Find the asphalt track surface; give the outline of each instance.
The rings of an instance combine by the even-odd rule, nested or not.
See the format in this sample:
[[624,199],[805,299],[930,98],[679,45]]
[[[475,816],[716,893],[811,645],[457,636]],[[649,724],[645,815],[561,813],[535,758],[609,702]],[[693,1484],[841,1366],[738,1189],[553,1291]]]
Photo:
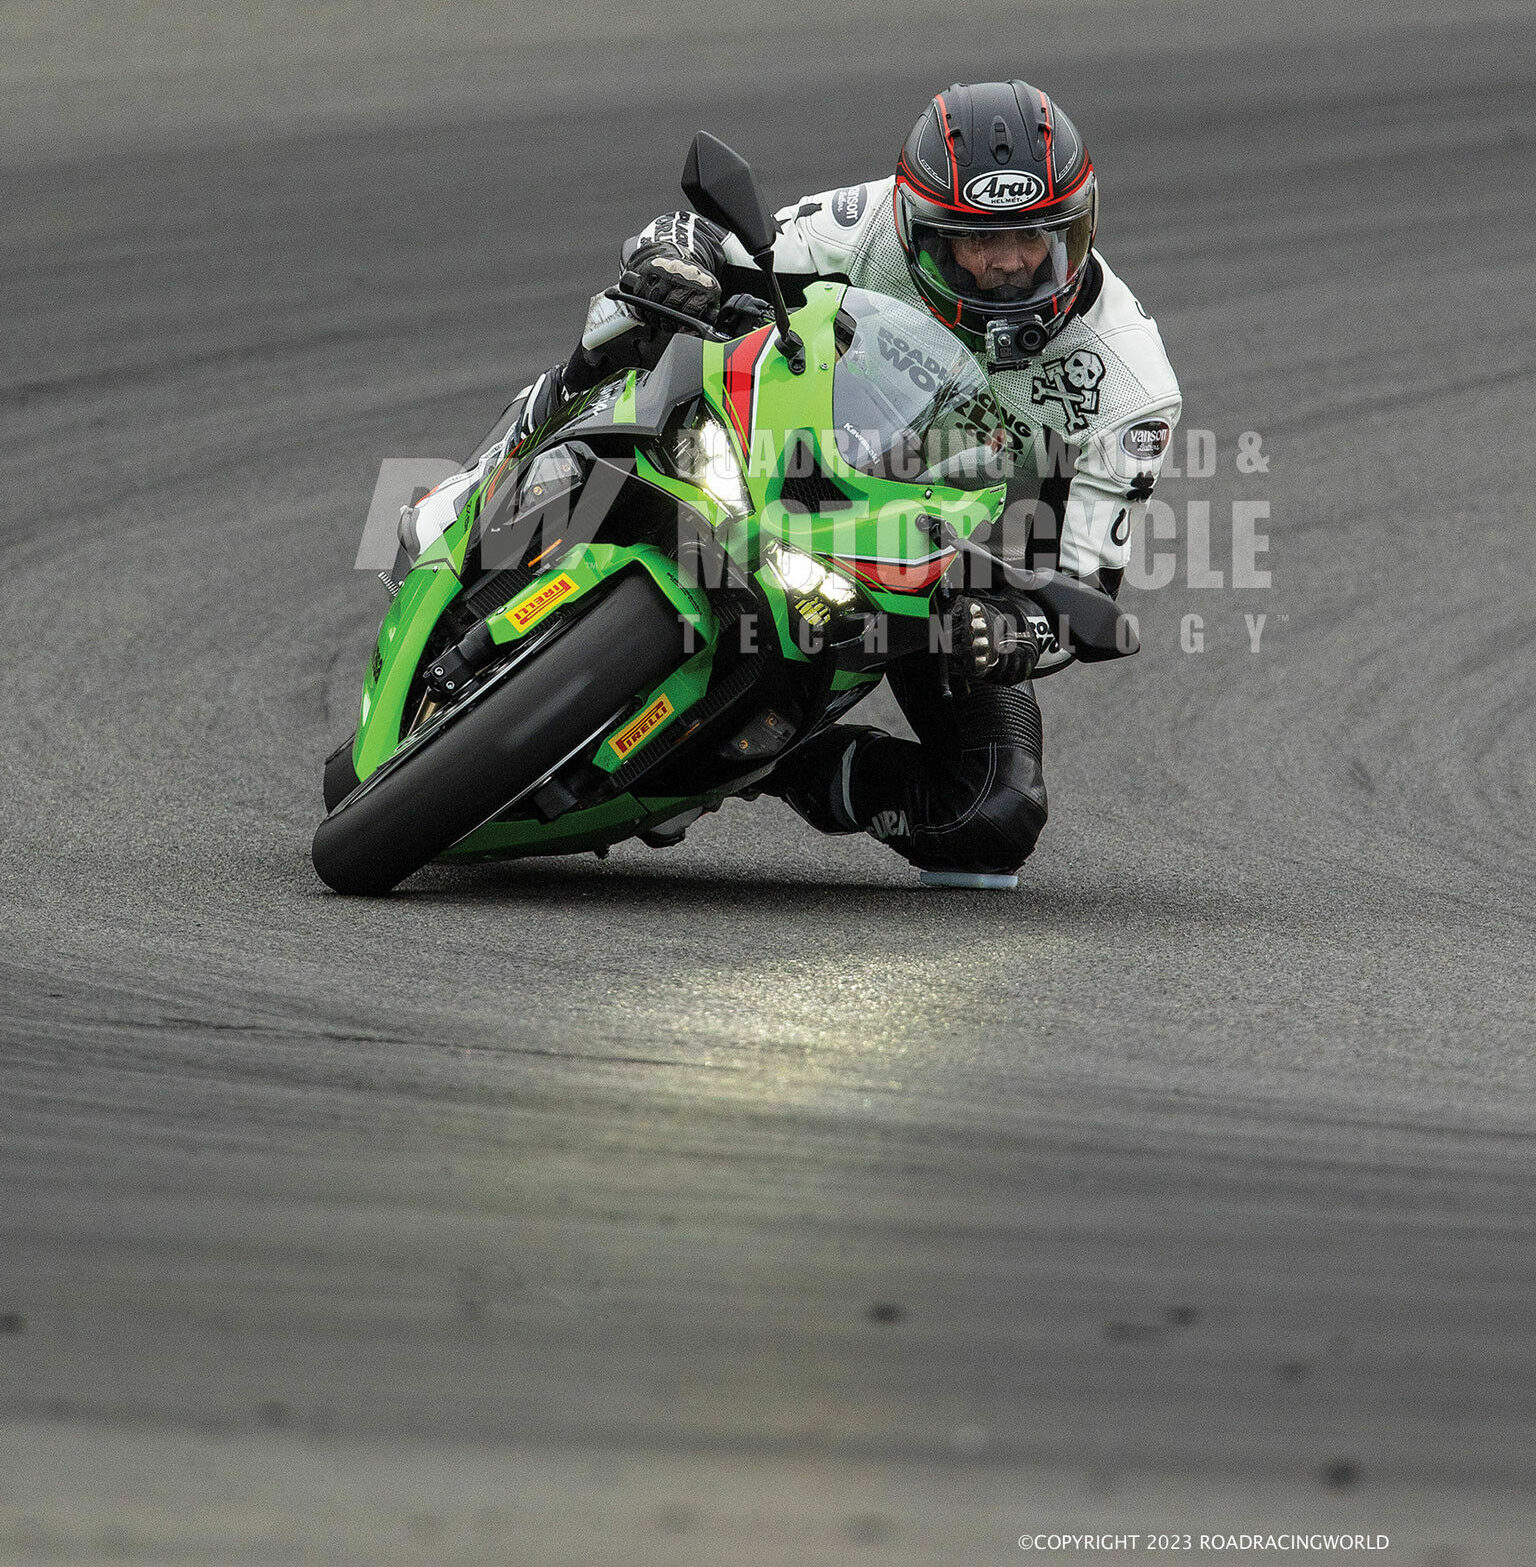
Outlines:
[[[1278,9],[1267,24],[1168,7],[1044,17],[1038,39],[1000,63],[996,19],[962,14],[921,54],[906,10],[796,36],[734,11],[589,51],[556,29],[534,51],[407,38],[391,61],[405,86],[346,105],[344,72],[313,56],[332,101],[225,61],[163,81],[100,41],[97,76],[42,75],[10,108],[4,200],[0,586],[9,713],[0,750],[0,1558],[17,1561],[1010,1562],[1021,1531],[1360,1527],[1392,1536],[1387,1561],[1454,1567],[1530,1560],[1536,1456],[1536,961],[1530,472],[1536,377],[1536,17]],[[1186,394],[1186,425],[1214,432],[1218,470],[1159,488],[1181,521],[1176,582],[1138,595],[1144,654],[1043,684],[1053,818],[1016,896],[934,894],[870,839],[818,840],[773,802],[729,805],[674,850],[424,873],[387,901],[340,901],[310,871],[321,758],[349,728],[383,593],[350,563],[381,458],[459,455],[512,389],[558,354],[624,234],[672,202],[688,135],[705,125],[745,149],[779,199],[883,172],[928,91],[1011,67],[1051,87],[1087,130],[1105,186],[1101,247],[1158,317]],[[1238,500],[1269,501],[1268,588],[1232,589],[1229,517]],[[1207,502],[1222,588],[1190,586],[1187,517]],[[1259,431],[1268,472],[1238,473],[1242,432]],[[1180,647],[1185,615],[1203,615],[1203,652]]]

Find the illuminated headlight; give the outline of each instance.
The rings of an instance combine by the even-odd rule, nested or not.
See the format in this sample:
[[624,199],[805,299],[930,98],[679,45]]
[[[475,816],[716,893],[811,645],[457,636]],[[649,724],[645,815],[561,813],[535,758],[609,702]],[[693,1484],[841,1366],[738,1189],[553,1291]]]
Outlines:
[[767,545],[767,564],[778,582],[789,592],[802,594],[815,593],[830,603],[842,606],[852,603],[856,595],[854,584],[839,572],[826,566],[809,554],[786,544],[774,542]]
[[728,432],[716,417],[706,415],[698,423],[679,432],[673,448],[673,455],[679,476],[703,489],[726,509],[738,517],[751,511],[750,495]]

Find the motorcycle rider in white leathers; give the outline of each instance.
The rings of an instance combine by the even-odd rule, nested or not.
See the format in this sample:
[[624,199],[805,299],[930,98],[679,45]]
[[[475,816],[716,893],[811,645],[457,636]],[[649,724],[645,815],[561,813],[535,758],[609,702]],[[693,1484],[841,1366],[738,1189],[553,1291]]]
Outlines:
[[[1097,180],[1077,128],[1044,93],[1018,80],[951,87],[933,99],[907,139],[894,177],[808,196],[779,210],[773,268],[792,306],[814,279],[842,281],[926,307],[960,335],[983,366],[1011,427],[1017,462],[997,552],[1035,566],[1058,568],[1116,594],[1129,556],[1131,534],[1150,494],[1181,409],[1180,392],[1154,320],[1093,246],[1097,215]],[[1056,671],[1072,659],[1008,588],[987,588],[962,595],[954,622],[957,683],[946,696],[938,658],[917,655],[894,666],[891,681],[918,745],[864,726],[836,725],[791,753],[766,785],[823,832],[869,831],[937,879],[1011,875],[1029,854],[1047,817],[1039,712],[1030,676]],[[693,213],[661,215],[622,248],[624,291],[740,331],[758,323],[749,293],[760,274],[738,239]],[[654,361],[658,334],[598,295],[577,353],[529,387],[512,440],[536,430],[565,400],[621,366]]]

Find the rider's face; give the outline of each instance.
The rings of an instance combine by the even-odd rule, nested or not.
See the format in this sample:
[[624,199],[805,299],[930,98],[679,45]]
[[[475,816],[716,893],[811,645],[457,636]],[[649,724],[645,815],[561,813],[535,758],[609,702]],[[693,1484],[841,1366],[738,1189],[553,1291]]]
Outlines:
[[1005,230],[980,233],[953,235],[950,241],[954,260],[974,278],[978,287],[988,289],[1009,286],[1023,287],[1029,283],[1049,252],[1049,242],[1044,234],[1036,230]]

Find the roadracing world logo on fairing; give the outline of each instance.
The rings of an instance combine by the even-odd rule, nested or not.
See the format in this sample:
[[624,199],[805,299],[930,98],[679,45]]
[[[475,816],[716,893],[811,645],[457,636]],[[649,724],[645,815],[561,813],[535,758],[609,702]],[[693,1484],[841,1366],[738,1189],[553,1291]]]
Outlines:
[[920,390],[932,392],[942,384],[945,376],[945,368],[941,363],[886,327],[881,325],[876,332],[880,355],[897,369],[905,373]]

